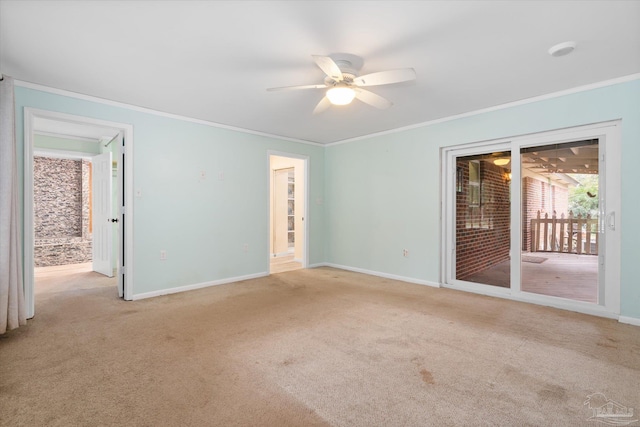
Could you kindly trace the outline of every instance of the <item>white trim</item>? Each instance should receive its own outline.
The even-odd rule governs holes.
[[[26,318],[32,318],[35,314],[35,299],[34,292],[35,288],[34,253],[35,240],[34,213],[34,199],[33,156],[33,123],[35,119],[34,115],[29,112],[29,109],[24,108],[24,133],[23,138],[24,144],[23,151],[24,155],[23,164],[23,267],[23,275],[24,301],[26,309]]]
[[[259,278],[269,276],[268,271],[259,273],[217,280],[213,281],[181,286],[138,294],[133,295],[131,299],[133,300],[137,300],[160,296],[194,290],[214,286]]]
[[[33,148],[33,155],[36,156],[52,158],[64,159],[85,160],[89,160],[100,153],[95,153],[75,151],[71,151],[61,150],[49,148]]]
[[[291,255],[291,253],[289,252],[283,252],[279,253],[271,253],[271,257],[274,258],[282,257]]]
[[[509,108],[554,98],[591,90],[640,79],[640,72],[629,75],[546,94],[476,110],[393,129],[341,140],[327,143],[322,143],[277,135],[235,127],[218,123],[165,112],[106,99],[50,87],[34,83],[18,80],[13,80],[16,86],[98,103],[174,119],[219,128],[265,137],[316,146],[327,147],[406,131],[490,112]]]
[[[309,209],[310,191],[310,156],[274,150],[267,150],[267,187],[267,215],[267,219],[266,230],[268,235],[267,240],[268,247],[266,253],[273,256],[270,235],[271,220],[271,185],[271,164],[270,162],[271,156],[275,156],[298,159],[303,161],[304,167],[304,217],[303,224],[304,236],[303,253],[301,263],[303,268],[308,268],[309,258],[309,250],[310,232],[309,222],[310,213]],[[270,260],[274,257],[270,257],[266,268],[270,271]]]
[[[316,263],[308,265],[309,270],[310,269],[315,268],[325,267],[330,266],[326,263],[322,262],[320,263]]]
[[[618,315],[607,310],[602,306],[584,302],[574,301],[556,297],[523,292],[516,295],[509,292],[508,288],[494,287],[497,289],[490,291],[486,290],[491,286],[473,287],[475,286],[454,285],[443,283],[441,287],[453,290],[506,299],[519,302],[532,303],[537,305],[577,312],[585,314],[614,319],[618,319]]]
[[[323,146],[328,147],[361,140],[402,132],[446,122],[482,114],[532,103],[564,96],[587,91],[640,79],[640,73],[636,73],[630,75],[586,85],[551,93],[502,104],[442,118],[416,124],[370,134],[347,139],[325,144]]]
[[[636,318],[627,316],[619,316],[619,317],[618,321],[621,323],[628,324],[636,326],[640,326],[640,318]]]
[[[90,124],[96,126],[101,126],[121,131],[125,136],[127,143],[125,147],[125,154],[127,161],[125,175],[126,179],[125,190],[127,197],[126,203],[127,229],[125,241],[125,275],[126,279],[124,299],[130,300],[133,292],[133,175],[133,126],[129,124],[119,123],[28,107],[24,107],[24,154],[23,165],[24,189],[23,193],[24,199],[23,223],[24,237],[24,248],[23,283],[25,295],[25,303],[27,310],[27,318],[34,317],[35,302],[34,289],[34,239],[33,166],[34,147],[33,142],[34,125],[37,118],[42,118],[78,124]]]
[[[248,134],[264,137],[317,146],[325,146],[323,144],[316,142],[276,135],[222,124],[214,122],[161,111],[97,97],[55,88],[29,82],[14,80],[14,84],[17,86],[63,96],[130,110],[167,118],[233,131]]]
[[[438,288],[442,286],[439,283],[418,279],[375,271],[354,267],[331,263],[324,263],[317,266],[325,266],[360,273],[366,274],[379,277],[411,283],[416,284],[429,286]]]
[[[102,142],[101,139],[85,137],[68,135],[64,135],[64,134],[45,131],[34,131],[34,134],[41,136],[50,137],[58,139],[75,140],[90,143],[94,143],[98,144]]]

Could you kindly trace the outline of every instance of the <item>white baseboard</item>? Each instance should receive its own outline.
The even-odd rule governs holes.
[[[155,291],[133,295],[131,300],[139,300],[158,296],[171,294],[193,290],[219,285],[268,276],[269,272],[263,272],[254,274],[229,278],[189,285]]]
[[[576,312],[589,315],[614,319],[619,319],[618,315],[607,310],[602,306],[596,304],[550,296],[524,292],[516,293],[512,293],[511,289],[487,285],[481,286],[473,286],[471,283],[464,283],[448,284],[443,285],[444,288],[483,295],[539,305],[553,308]]]
[[[619,322],[636,326],[640,326],[640,318],[637,318],[625,316],[619,316]]]
[[[309,268],[314,268],[325,267],[329,265],[325,263],[316,263],[314,264],[310,264],[306,267]]]
[[[439,283],[427,281],[419,279],[391,274],[375,271],[353,267],[330,263],[325,263],[322,265],[334,268],[366,274],[374,276],[386,278],[405,282],[429,286],[434,287],[440,287]]]
[[[291,255],[293,253],[287,252],[282,252],[278,253],[271,253],[271,258],[273,258],[287,256]]]

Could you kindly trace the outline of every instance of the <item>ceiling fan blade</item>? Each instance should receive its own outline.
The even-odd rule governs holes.
[[[294,86],[280,87],[268,88],[267,91],[273,91],[290,90],[309,89],[313,89],[326,88],[327,86],[323,84],[318,84],[316,85],[306,85]]]
[[[337,82],[343,80],[343,76],[341,70],[331,57],[324,56],[312,55],[313,59],[322,71],[329,77],[333,80]]]
[[[355,93],[356,93],[355,97],[361,101],[374,107],[381,109],[385,109],[390,107],[394,104],[385,98],[374,93],[363,89],[354,88]]]
[[[404,69],[391,70],[373,73],[357,77],[353,81],[356,86],[371,86],[389,84],[402,82],[416,79],[416,71],[412,68],[406,68]]]
[[[332,105],[328,98],[326,96],[322,98],[322,99],[316,106],[314,110],[313,109],[313,114],[317,114],[321,113],[327,109]]]

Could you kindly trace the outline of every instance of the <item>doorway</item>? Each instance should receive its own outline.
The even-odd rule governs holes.
[[[34,265],[34,287],[39,300],[46,293],[59,292],[73,284],[77,287],[82,285],[77,278],[79,273],[85,273],[82,278],[94,274],[93,263],[102,257],[96,255],[96,251],[94,235],[97,227],[93,204],[96,200],[92,187],[95,165],[92,159],[102,150],[101,141],[75,135],[47,132],[37,125],[33,137],[34,152],[33,161]],[[113,278],[113,265],[105,276]],[[112,278],[111,283],[115,288],[116,282]],[[66,130],[73,133],[73,127]],[[110,171],[107,179],[112,179]]]
[[[35,293],[36,281],[41,280],[43,285],[54,275],[57,283],[73,282],[77,275],[95,274],[110,278],[115,292],[126,299],[132,298],[125,267],[130,257],[125,259],[125,249],[130,243],[130,237],[124,233],[124,215],[126,210],[125,154],[131,150],[123,148],[125,137],[132,134],[131,126],[59,113],[25,108],[25,207],[24,211],[25,241],[24,285],[28,318],[35,315]]]
[[[278,273],[300,269],[306,267],[307,229],[305,220],[307,208],[307,159],[286,154],[269,154],[269,269],[270,273]]]
[[[443,150],[443,156],[446,178],[443,188],[445,228],[443,235],[443,286],[606,316],[619,314],[620,294],[619,268],[620,234],[618,217],[620,206],[620,157],[619,122],[601,124]]]

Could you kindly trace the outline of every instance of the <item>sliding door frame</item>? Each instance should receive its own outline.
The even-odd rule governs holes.
[[[620,312],[620,213],[621,203],[620,186],[621,146],[620,133],[621,121],[618,120],[577,127],[441,148],[442,183],[441,242],[441,283],[443,287],[538,304],[606,317],[617,318]],[[600,207],[601,253],[599,260],[599,288],[600,302],[596,304],[521,291],[520,257],[522,239],[521,230],[521,210],[522,202],[520,149],[525,147],[540,146],[576,141],[585,139],[598,139],[599,145],[601,191],[603,194]],[[456,174],[455,159],[462,156],[485,153],[495,151],[510,151],[512,168],[511,195],[511,229],[510,233],[511,287],[506,288],[463,281],[455,279],[455,196]]]
[[[454,287],[462,290],[496,296],[502,296],[510,294],[510,289],[484,284],[474,283],[456,279],[455,269],[456,263],[456,242],[455,238],[456,230],[455,217],[456,219],[455,197],[450,197],[455,194],[456,176],[456,158],[483,154],[489,152],[502,152],[511,150],[511,140],[488,143],[472,144],[460,147],[451,147],[445,150],[446,154],[445,165],[446,177],[445,181],[446,189],[443,194],[444,208],[442,217],[445,228],[443,244],[444,254],[448,255],[449,259],[444,259],[443,268],[444,273],[441,283],[447,287]],[[510,238],[510,256],[513,256],[514,239],[512,228]],[[510,207],[511,218],[513,221],[513,192]],[[512,182],[515,182],[515,175],[512,175]],[[512,152],[512,164],[514,164]],[[511,280],[513,286],[513,276]]]

